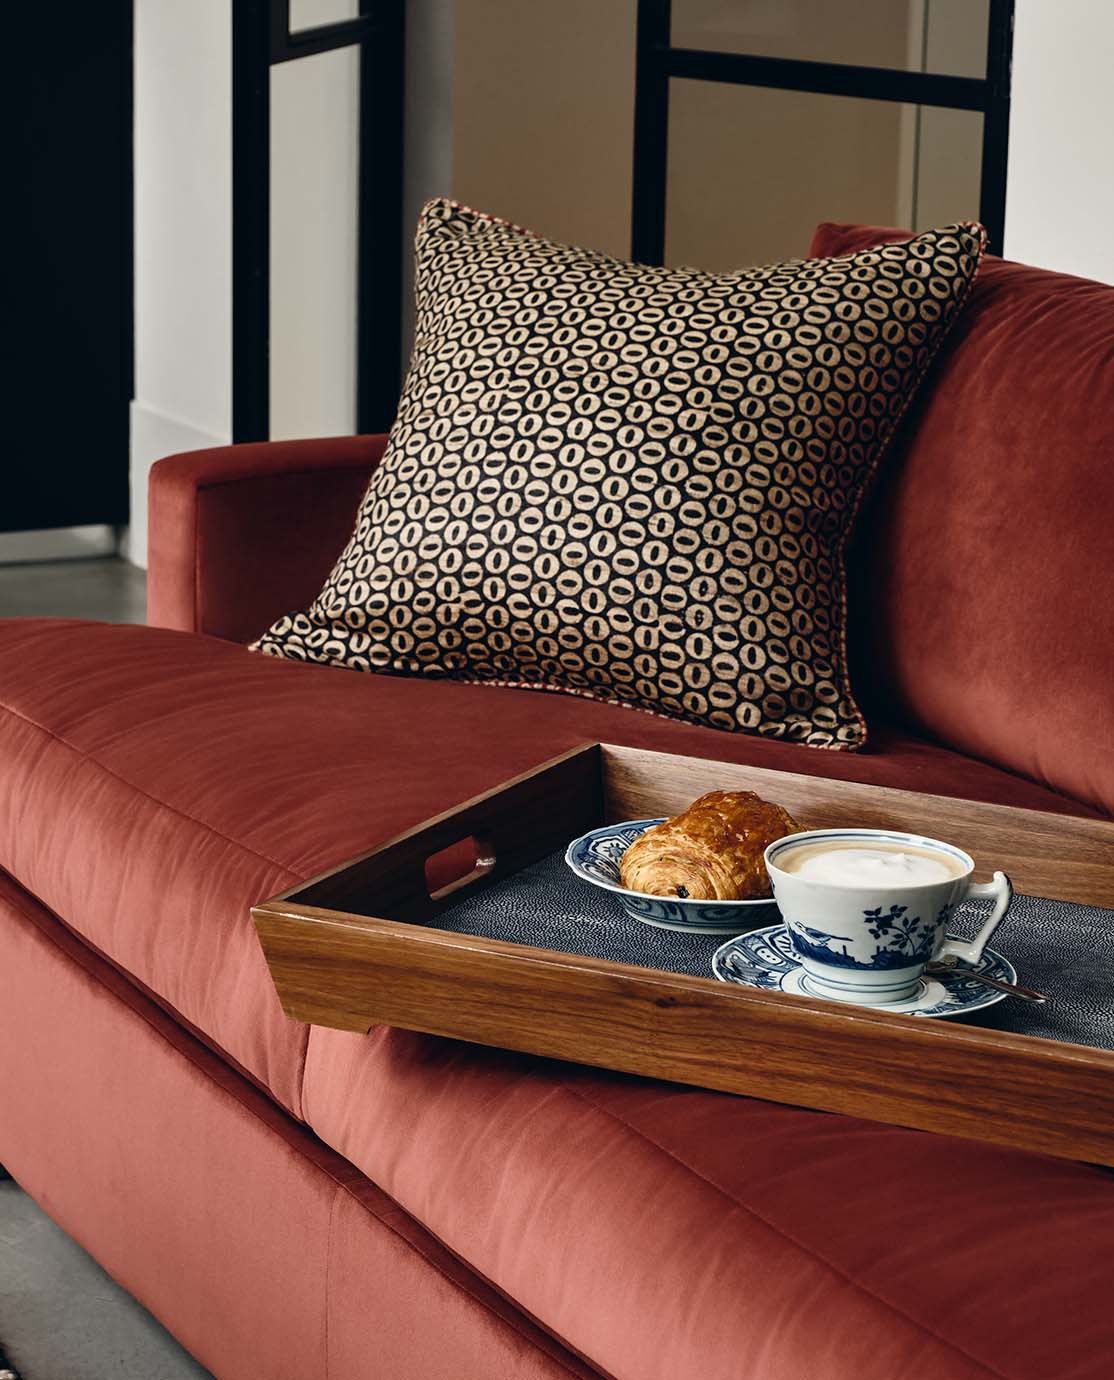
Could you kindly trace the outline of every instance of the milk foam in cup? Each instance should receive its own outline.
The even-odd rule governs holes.
[[[941,851],[911,846],[838,842],[830,845],[822,843],[808,844],[786,851],[779,861],[781,869],[809,880],[839,885],[884,885],[904,883],[918,884],[940,881],[961,875],[964,867],[959,859]]]

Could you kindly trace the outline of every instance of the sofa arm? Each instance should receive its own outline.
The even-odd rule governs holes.
[[[315,597],[351,532],[356,512],[371,472],[386,447],[386,436],[358,436],[315,440],[259,443],[209,449],[165,458],[152,467],[149,486],[148,623],[241,641],[252,641],[280,614],[304,606]]]

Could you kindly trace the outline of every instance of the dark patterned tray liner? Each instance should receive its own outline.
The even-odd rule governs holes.
[[[445,910],[435,923],[438,928],[672,972],[711,977],[711,955],[729,936],[687,934],[646,926],[628,917],[615,896],[581,882],[566,868],[562,853],[556,853]],[[1114,1050],[1114,911],[1018,895],[991,943],[1015,964],[1020,982],[1045,992],[1051,999],[1043,1006],[1012,998],[963,1019],[965,1023]],[[950,928],[955,934],[973,934],[986,903],[971,902],[960,909]]]

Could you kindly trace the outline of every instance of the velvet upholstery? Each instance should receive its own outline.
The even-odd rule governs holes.
[[[951,746],[1114,812],[1114,287],[988,258],[952,336],[910,411],[879,480],[874,503],[861,515],[850,607],[861,612],[852,669],[855,686],[876,682],[875,710]],[[901,231],[825,224],[812,241],[814,256],[852,253],[870,244],[904,237]]]
[[[153,465],[149,484],[148,621],[154,624],[203,631],[245,643],[258,635],[280,609],[299,607],[314,597],[351,532],[356,512],[372,470],[385,448],[386,436],[364,436],[213,448],[176,456]]]
[[[246,914],[249,905],[562,750],[593,737],[802,771],[822,762],[831,775],[1056,809],[1072,806],[1020,780],[908,739],[882,743],[879,755],[848,757],[718,733],[564,696],[545,697],[494,688],[345,675],[329,668],[275,662],[218,639],[196,639],[162,630],[44,620],[0,621],[0,863],[101,950],[215,1043],[297,1115],[305,1031],[281,1015]]]
[[[303,1097],[312,1127],[491,1281],[603,1370],[624,1380],[938,1380],[1101,1380],[1114,1357],[1114,1317],[1109,1308],[1109,1250],[1114,1237],[1114,1178],[1103,1170],[936,1136],[475,1048],[383,1028],[367,1036],[313,1029]]]
[[[618,1380],[794,1380],[811,1364],[830,1380],[916,1377],[1096,1380],[1114,1342],[1114,1318],[1102,1308],[1114,1222],[1114,1182],[1103,1171],[741,1099],[683,1090],[385,1029],[357,1037],[281,1022],[247,914],[249,900],[512,772],[539,755],[537,697],[489,688],[390,680],[265,660],[227,642],[147,629],[29,621],[0,625],[7,709],[0,717],[0,859],[49,904],[256,1072],[322,1139],[563,1343]],[[294,1135],[281,1113],[143,999],[11,882],[0,893],[8,996],[0,1013],[0,1158],[220,1375],[323,1373],[311,1352],[323,1335],[313,1280],[336,1279],[328,1332],[352,1377],[374,1372],[364,1350],[380,1335],[398,1338],[390,1378],[419,1376],[426,1302],[460,1302],[411,1255],[383,1264],[383,1245],[338,1267],[332,1253],[362,1226],[352,1204],[332,1199],[286,1145],[261,1144],[258,1124]],[[554,752],[597,731],[643,743],[723,736],[562,696],[540,729]],[[302,1340],[289,1354],[304,1370],[272,1370],[265,1309],[289,1298],[289,1325]],[[491,1319],[468,1316],[454,1345],[486,1357]],[[124,1021],[91,997],[74,964],[142,1016]],[[209,1314],[219,1290],[237,1291],[229,1322],[212,1328]],[[182,1079],[148,1046],[192,1051]],[[389,1308],[368,1282],[386,1274],[405,1292]],[[534,1374],[502,1336],[503,1374]],[[326,764],[290,742],[293,722],[309,731]],[[427,732],[439,703],[450,731],[438,742]],[[254,1110],[224,1124],[227,1093]],[[363,722],[366,737],[355,751],[342,729]],[[1061,1320],[1071,1309],[1074,1343],[1065,1354]],[[767,751],[813,758],[808,749],[765,743]],[[51,945],[70,955],[61,973]]]
[[[591,1380],[594,1374],[450,1254],[376,1187],[188,1035],[0,872],[0,940],[5,988],[0,1015],[0,1159],[23,1187],[165,1325],[220,1380]]]

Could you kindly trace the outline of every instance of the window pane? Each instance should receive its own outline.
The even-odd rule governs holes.
[[[984,76],[989,0],[832,0],[673,0],[672,44],[678,47],[969,76]]]
[[[275,439],[353,432],[355,425],[356,353],[356,242],[358,175],[359,48],[352,46],[277,65],[271,69],[271,335],[270,350],[271,436]]]
[[[671,84],[666,262],[723,271],[805,255],[815,226],[825,220],[917,228],[977,217],[982,116],[971,112],[931,111],[894,103],[675,79]]]
[[[918,113],[917,161],[911,222],[914,229],[924,229],[962,219],[977,219],[979,215],[982,129],[983,119],[980,113],[922,106]]]
[[[358,0],[290,0],[289,13],[289,29],[291,33],[332,23],[340,22],[358,17],[359,9]]]

